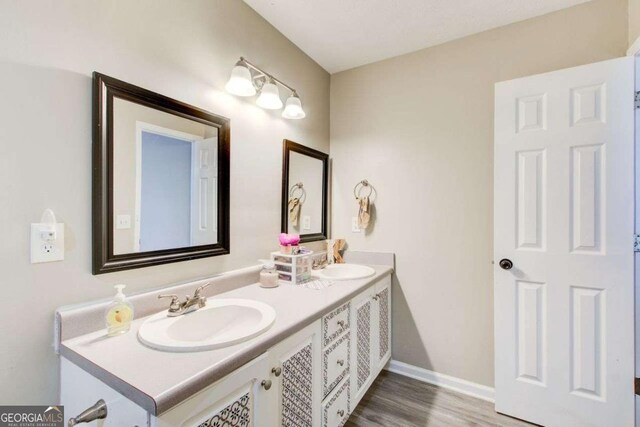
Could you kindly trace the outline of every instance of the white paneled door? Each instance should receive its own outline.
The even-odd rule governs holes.
[[[193,141],[192,150],[191,199],[191,246],[208,245],[218,242],[217,235],[217,160],[217,151],[218,137]]]
[[[496,411],[546,426],[632,426],[634,422],[634,273],[633,242],[634,220],[634,68],[631,57],[612,60],[496,84],[495,103],[494,243],[495,271],[495,377]]]

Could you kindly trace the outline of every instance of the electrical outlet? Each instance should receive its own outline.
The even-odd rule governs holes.
[[[309,216],[303,216],[303,230],[310,230],[311,228],[311,217]]]
[[[352,232],[355,233],[359,233],[361,230],[359,226],[358,219],[358,217],[352,217],[351,221],[352,227]]]
[[[64,224],[60,223],[55,224],[55,230],[54,237],[49,237],[51,234],[51,225],[43,223],[33,223],[31,226],[31,263],[39,263],[56,261],[60,261],[64,259]]]

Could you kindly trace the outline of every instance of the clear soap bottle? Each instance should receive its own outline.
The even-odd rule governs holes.
[[[132,304],[127,299],[123,291],[126,286],[121,284],[119,285],[115,285],[117,292],[113,300],[106,309],[105,318],[108,336],[116,336],[125,333],[129,331],[134,317],[134,309]]]

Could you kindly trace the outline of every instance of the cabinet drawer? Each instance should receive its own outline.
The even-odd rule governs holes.
[[[348,419],[350,412],[350,382],[347,377],[327,400],[323,403],[322,407],[323,427],[340,427],[344,425]]]
[[[349,377],[350,367],[350,356],[351,352],[350,347],[350,333],[345,333],[328,347],[323,352],[323,397],[326,397],[345,377]]]
[[[322,334],[323,346],[327,346],[331,343],[346,330],[350,327],[350,303],[346,303],[324,316],[322,322]]]

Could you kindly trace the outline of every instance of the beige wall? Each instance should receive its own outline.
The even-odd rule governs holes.
[[[331,79],[331,149],[333,177],[333,238],[345,237],[352,249],[387,250],[396,252],[397,274],[393,307],[393,359],[489,386],[493,384],[493,295],[492,291],[493,151],[493,86],[499,81],[597,61],[624,55],[627,47],[627,0],[597,0],[582,5],[431,48],[333,75]],[[365,178],[376,188],[376,222],[368,233],[355,234],[350,232],[350,220],[357,208],[352,195],[353,185]]]
[[[628,42],[631,46],[640,36],[640,0],[628,0],[629,24],[629,38]]]
[[[0,100],[0,263],[4,296],[0,318],[0,403],[5,404],[46,404],[55,402],[57,394],[57,359],[52,348],[54,308],[113,295],[112,285],[121,282],[128,284],[127,291],[133,292],[257,263],[276,247],[280,227],[280,207],[282,139],[287,138],[329,152],[329,75],[240,0],[114,0],[43,0],[36,3],[17,0],[0,0]],[[98,71],[231,118],[231,255],[98,276],[91,276],[91,72]],[[252,102],[226,94],[222,89],[238,56],[246,56],[299,90],[308,117],[300,121],[286,121],[276,112],[263,111]],[[29,260],[29,223],[38,221],[44,208],[52,208],[66,227],[66,258],[64,262],[30,265]]]

